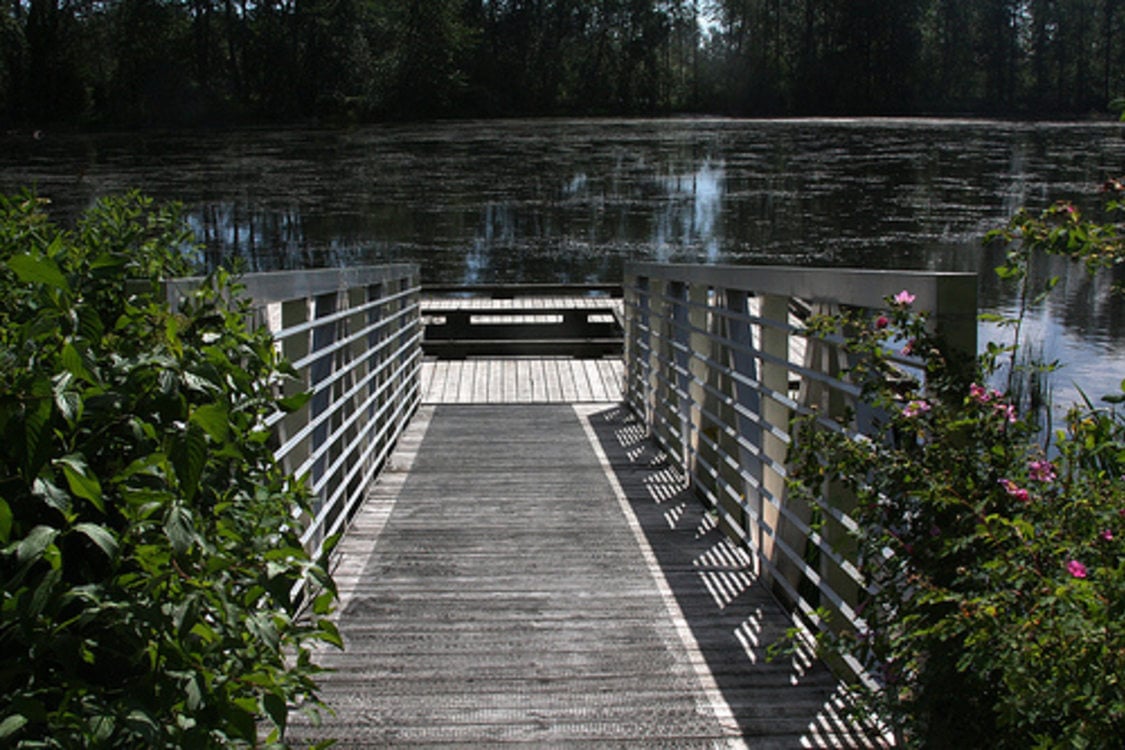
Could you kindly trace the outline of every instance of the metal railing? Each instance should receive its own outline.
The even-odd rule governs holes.
[[[384,466],[394,446],[420,401],[421,329],[419,310],[420,275],[417,265],[405,265],[248,274],[239,280],[255,311],[256,324],[268,326],[280,351],[299,373],[296,381],[287,383],[285,396],[306,390],[312,397],[300,408],[290,413],[277,412],[267,420],[276,441],[275,454],[287,473],[306,477],[313,496],[312,514],[303,518],[302,541],[311,552],[326,538],[340,531],[361,503],[372,480]],[[175,279],[165,284],[172,304],[198,283],[199,279]]]
[[[913,308],[930,313],[930,320],[954,346],[976,353],[976,274],[681,265],[627,264],[625,275],[626,402],[715,515],[722,529],[753,552],[755,571],[809,628],[827,628],[817,609],[832,611],[833,627],[855,627],[859,622],[855,607],[864,584],[850,554],[852,522],[848,497],[828,490],[812,505],[787,494],[787,453],[791,441],[790,422],[795,416],[815,414],[826,429],[840,429],[838,418],[852,414],[851,430],[860,435],[872,425],[873,409],[859,401],[860,390],[846,379],[847,361],[837,342],[804,336],[802,320],[814,313],[832,313],[845,307],[878,310],[887,297],[907,288],[916,297]],[[921,361],[903,356],[896,362],[907,376],[922,377]],[[867,679],[861,664],[848,659],[847,666],[858,678]]]

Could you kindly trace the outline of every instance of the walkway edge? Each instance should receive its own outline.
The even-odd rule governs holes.
[[[368,493],[359,511],[348,526],[334,554],[332,574],[338,590],[337,612],[343,612],[350,602],[366,568],[375,552],[379,539],[414,463],[433,416],[435,406],[421,405],[400,437],[384,470],[370,486]]]

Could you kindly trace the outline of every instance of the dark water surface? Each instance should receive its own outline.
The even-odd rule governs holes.
[[[394,125],[345,130],[249,130],[230,132],[0,136],[0,191],[35,185],[63,217],[73,216],[99,196],[132,188],[185,204],[211,263],[237,254],[253,271],[417,260],[427,281],[466,282],[616,281],[626,259],[983,271],[981,302],[991,310],[1010,309],[1013,295],[995,284],[990,270],[998,261],[980,248],[980,237],[1022,205],[1042,207],[1059,198],[1088,197],[1105,178],[1125,174],[1125,130],[1118,124],[1067,124],[932,120],[572,120],[568,119]],[[1033,327],[1046,337],[1046,355],[1069,363],[1056,382],[1063,392],[1076,380],[1099,394],[1125,377],[1125,305],[1108,297],[1109,275],[1093,279],[1059,261],[1036,270],[1065,277],[1059,296],[1034,314]]]

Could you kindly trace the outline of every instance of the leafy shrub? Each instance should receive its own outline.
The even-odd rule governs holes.
[[[217,272],[175,313],[164,299],[160,279],[186,273],[190,240],[174,208],[158,208],[136,194],[100,202],[69,232],[52,225],[40,201],[28,195],[0,199],[0,576],[4,582],[0,621],[0,745],[23,747],[230,747],[258,745],[260,730],[268,744],[282,744],[290,706],[316,702],[310,648],[316,641],[340,642],[326,616],[335,592],[322,560],[311,560],[301,546],[293,514],[308,505],[304,485],[283,474],[273,458],[264,418],[278,408],[277,385],[286,373],[266,331],[247,328],[248,310],[230,301],[237,290],[229,274]],[[310,614],[299,618],[298,584],[318,593]]]
[[[819,427],[812,418],[798,424],[793,491],[812,494],[837,481],[855,495],[858,565],[868,585],[858,606],[864,623],[857,633],[841,626],[819,639],[827,655],[850,653],[866,665],[878,687],[859,691],[863,708],[889,723],[902,745],[932,747],[1119,747],[1125,728],[1125,415],[1118,409],[1125,392],[1074,406],[1063,429],[1044,435],[1028,399],[1017,399],[1009,388],[1022,364],[1019,330],[1025,308],[1040,294],[1029,288],[1028,265],[1035,253],[1066,254],[1099,269],[1120,262],[1123,257],[1113,224],[1088,224],[1070,204],[1059,204],[1037,215],[1022,211],[988,239],[1009,248],[1000,275],[1019,284],[1020,313],[1003,323],[1015,331],[1013,344],[990,343],[970,369],[958,368],[912,306],[908,291],[887,300],[887,313],[875,317],[859,313],[812,322],[816,334],[841,337],[857,364],[851,373],[880,414],[875,434],[863,439]],[[904,349],[920,358],[926,382],[904,382],[897,364]]]

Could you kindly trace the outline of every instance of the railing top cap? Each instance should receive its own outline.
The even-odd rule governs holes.
[[[919,308],[948,310],[959,307],[975,312],[977,295],[977,273],[967,272],[766,266],[747,266],[629,262],[625,268],[626,278],[642,276],[723,289],[733,289],[760,294],[796,297],[812,301],[832,301],[844,304],[871,307],[881,306],[883,299],[905,289],[914,294]]]
[[[409,278],[417,281],[420,276],[419,265],[403,263],[398,264],[251,273],[243,275],[239,280],[246,288],[246,295],[258,303],[262,304],[335,292],[350,288]],[[169,296],[173,296],[180,290],[187,291],[199,284],[204,277],[187,277],[167,280],[166,284]]]

